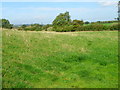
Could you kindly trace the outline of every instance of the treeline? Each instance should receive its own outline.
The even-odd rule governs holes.
[[[118,30],[119,28],[118,27],[118,23],[115,22],[119,22],[117,21],[103,21],[91,22],[91,23],[87,21],[88,22],[84,22],[81,20],[71,20],[70,17],[69,12],[64,12],[66,13],[62,13],[58,15],[55,19],[52,24],[53,24],[53,29],[52,30],[54,31],[61,32],[76,31],[95,31],[110,30]],[[101,23],[116,23],[117,24],[108,25],[104,25]],[[85,25],[86,24],[88,25]]]
[[[91,22],[91,24],[98,23],[104,24],[105,23],[117,23],[119,22],[115,20],[113,21],[103,21]]]
[[[61,13],[56,17],[52,23],[52,24],[43,25],[37,24],[25,25],[25,24],[16,28],[19,30],[30,31],[43,31],[41,30],[48,31],[52,31],[61,32],[65,32],[80,31],[95,31],[110,30],[117,30],[119,29],[117,21],[105,21],[89,22],[88,21],[84,22],[83,20],[71,20],[69,13],[70,12],[64,12],[66,13]],[[3,28],[7,28],[12,29],[13,27],[12,23],[11,25],[9,21],[5,19],[1,19],[2,25]],[[112,23],[109,25],[105,25],[105,23]]]
[[[41,31],[43,29],[43,25],[37,24],[25,25],[26,24],[23,25],[19,27],[18,26],[18,30],[33,31]]]
[[[90,25],[78,27],[77,30],[78,31],[97,31],[110,30],[119,30],[118,24],[109,25],[108,27],[108,25],[96,24],[90,24]]]

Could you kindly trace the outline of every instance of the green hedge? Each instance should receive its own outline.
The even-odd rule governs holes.
[[[30,31],[41,31],[42,29],[42,27],[38,27],[32,26],[30,27],[28,26],[24,28],[21,27],[17,29],[20,30]]]
[[[92,25],[82,26],[78,27],[77,30],[78,31],[96,31],[109,30],[109,26],[107,26],[99,24],[90,24]]]
[[[118,24],[110,25],[110,26],[99,24],[89,24],[91,25],[81,26],[77,26],[73,25],[67,26],[55,26],[53,27],[53,31],[62,32],[76,31],[97,31],[110,30],[119,30]]]
[[[96,31],[111,30],[119,30],[119,28],[118,24],[109,25],[97,24],[90,24],[85,26],[75,25],[69,25],[57,26],[59,25],[54,26],[46,26],[48,27],[44,26],[45,27],[41,26],[34,26],[36,25],[32,26],[27,26],[23,28],[24,27],[20,27],[19,31],[20,30],[31,31],[39,31],[44,30],[49,31],[48,28],[50,27],[50,31],[63,32],[67,32],[80,31]]]
[[[119,24],[115,24],[110,26],[110,30],[119,30],[120,27]]]
[[[73,25],[69,25],[71,26],[53,26],[53,29],[51,30],[58,32],[65,32],[76,31],[73,29]]]

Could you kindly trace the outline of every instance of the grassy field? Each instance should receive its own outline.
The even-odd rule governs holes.
[[[25,31],[7,30],[3,30],[2,32],[3,36],[2,37],[3,57],[2,61],[3,67],[2,71],[3,79],[3,88],[58,88],[117,88],[118,86],[118,32],[116,31],[104,31],[88,32],[90,31],[84,32],[61,32],[63,33],[58,32],[32,31]]]
[[[114,23],[103,23],[103,25],[107,25],[108,26],[118,24],[118,22]]]
[[[107,26],[109,26],[114,25],[119,23],[117,22],[113,22],[115,23],[97,23],[99,24]],[[84,24],[84,26],[90,25],[92,24]]]

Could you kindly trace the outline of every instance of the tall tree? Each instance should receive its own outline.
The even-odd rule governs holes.
[[[2,23],[1,27],[2,25],[2,28],[6,28],[11,29],[14,27],[12,26],[14,25],[10,24],[9,20],[5,19],[0,19],[1,24]]]
[[[70,24],[71,20],[70,17],[69,12],[64,12],[66,13],[61,13],[56,17],[52,23],[53,25],[57,25],[61,26],[62,25],[66,25]]]

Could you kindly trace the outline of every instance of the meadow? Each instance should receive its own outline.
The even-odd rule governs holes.
[[[22,31],[3,29],[2,32],[2,80],[3,88],[117,88],[118,86],[118,31],[91,31],[69,32],[64,32],[42,31]]]
[[[112,23],[97,23],[99,24],[109,26],[113,25],[118,24],[118,22],[114,22]],[[89,24],[84,24],[84,26],[89,25],[91,25],[91,23]]]

